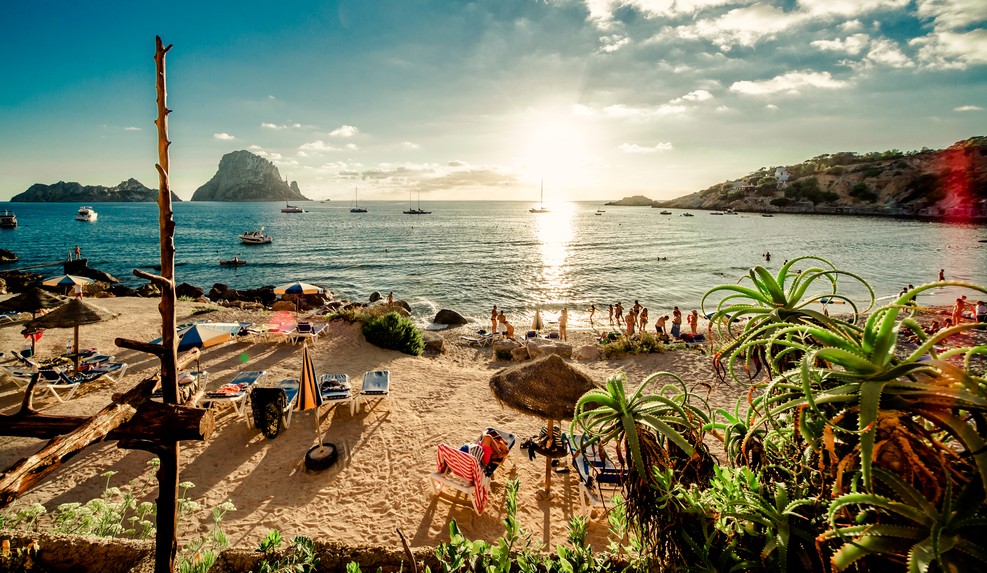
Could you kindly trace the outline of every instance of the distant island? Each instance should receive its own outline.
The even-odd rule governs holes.
[[[38,183],[34,184],[25,191],[11,198],[10,202],[61,202],[84,203],[119,202],[156,202],[158,197],[158,190],[148,188],[135,179],[131,178],[113,187],[108,187],[100,185],[82,185],[77,182],[67,182],[61,181],[49,185]],[[172,201],[182,201],[176,194],[172,191]]]
[[[622,199],[605,203],[608,206],[652,206],[656,204],[656,202],[642,195],[634,195],[636,196],[626,197]]]
[[[309,201],[300,191],[296,182],[289,183],[282,179],[277,167],[270,161],[245,150],[241,150],[225,154],[220,161],[217,172],[210,180],[195,191],[191,199],[193,201],[251,202],[256,201]]]
[[[978,136],[955,143],[946,149],[905,152],[895,150],[867,153],[843,152],[821,155],[794,165],[762,168],[740,179],[721,183],[704,190],[668,201],[655,203],[656,207],[767,212],[843,214],[939,218],[967,220],[987,220],[987,137]]]

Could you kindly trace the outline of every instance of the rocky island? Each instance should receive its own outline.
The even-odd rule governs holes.
[[[148,188],[135,179],[131,178],[113,187],[108,187],[100,185],[82,185],[77,182],[66,182],[62,181],[49,185],[38,183],[34,184],[24,192],[11,198],[11,202],[60,202],[83,203],[118,202],[156,202],[158,197],[158,190]],[[182,200],[172,191],[172,201],[177,202]]]
[[[223,201],[227,202],[250,201],[309,201],[301,193],[296,182],[289,183],[282,179],[277,167],[268,160],[245,150],[241,150],[225,154],[220,161],[218,171],[210,180],[195,191],[191,201]]]
[[[865,153],[843,152],[821,155],[794,165],[762,168],[738,180],[723,182],[701,191],[658,204],[662,207],[720,210],[867,215],[987,221],[987,137],[979,136],[958,142],[945,149],[904,152],[897,150]]]
[[[636,195],[634,196],[626,197],[619,200],[605,203],[605,205],[612,206],[638,206],[649,207],[655,205],[656,202],[642,195]]]

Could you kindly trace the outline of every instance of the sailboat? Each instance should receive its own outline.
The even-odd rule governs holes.
[[[354,206],[350,210],[351,213],[368,213],[367,209],[359,207],[358,202],[358,193],[355,187],[354,196]]]
[[[541,192],[540,203],[538,208],[532,208],[528,211],[531,213],[549,213],[549,210],[544,208],[543,197],[544,186],[543,185],[543,179],[541,185]]]
[[[425,211],[420,208],[420,190],[418,196],[418,207],[416,208],[410,206],[410,195],[409,198],[409,210],[403,211],[404,214],[420,215],[427,214],[431,214],[431,211]]]
[[[288,201],[287,194],[285,194],[285,202],[286,204],[284,208],[280,208],[282,213],[306,213],[307,211],[300,207],[290,205]],[[285,184],[288,185],[288,178],[286,174]]]

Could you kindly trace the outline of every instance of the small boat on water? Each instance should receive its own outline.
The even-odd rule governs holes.
[[[773,214],[767,213],[761,213],[761,216],[764,217],[773,217]]]
[[[409,206],[408,210],[403,211],[404,214],[417,215],[431,214],[431,211],[425,211],[420,208],[420,193],[419,191],[418,200],[418,206],[417,208]]]
[[[694,215],[690,213],[686,212],[687,213],[684,213],[680,216],[687,217],[693,217]]]
[[[672,215],[672,212],[665,210],[664,210],[659,213],[661,215]]]
[[[725,215],[736,215],[739,214],[735,211],[731,209],[727,209],[722,213]]]
[[[300,207],[292,206],[286,201],[286,206],[280,209],[282,213],[307,213],[307,211]]]
[[[602,209],[599,209],[595,212],[598,213],[605,213],[606,211]]]
[[[722,215],[725,213],[718,211],[714,211],[709,213],[711,214],[709,215]]]
[[[7,210],[2,210],[4,211],[0,211],[0,228],[16,228],[18,224],[15,214],[11,211]]]
[[[263,227],[258,231],[251,231],[242,233],[239,237],[240,241],[244,244],[249,244],[253,245],[262,244],[270,244],[272,241],[272,237],[268,235],[263,235],[264,227]]]
[[[83,206],[79,208],[74,220],[88,222],[93,222],[97,221],[98,217],[98,213],[90,206]]]
[[[544,208],[543,199],[543,190],[544,192],[543,184],[542,180],[541,187],[541,191],[539,207],[536,208],[534,207],[528,210],[531,213],[549,213],[550,211]]]
[[[232,258],[234,259],[228,260],[219,260],[219,264],[223,266],[236,266],[248,264],[246,260],[240,259],[237,257]]]
[[[368,209],[359,207],[358,202],[358,192],[355,188],[354,195],[354,204],[350,211],[352,213],[368,213]]]

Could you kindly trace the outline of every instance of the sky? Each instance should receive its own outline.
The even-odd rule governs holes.
[[[546,201],[611,199],[640,194],[653,199],[672,199],[766,167],[793,164],[827,152],[935,149],[987,132],[987,4],[984,0],[498,0],[471,2],[450,0],[146,2],[142,0],[87,2],[37,0],[0,3],[0,201],[39,183],[66,181],[111,186],[131,177],[157,189],[154,72],[154,37],[174,46],[167,55],[172,190],[185,199],[213,176],[223,155],[243,148],[270,160],[310,198],[349,201],[358,188],[361,201],[406,199],[418,193],[422,200],[537,200],[542,185]]]

